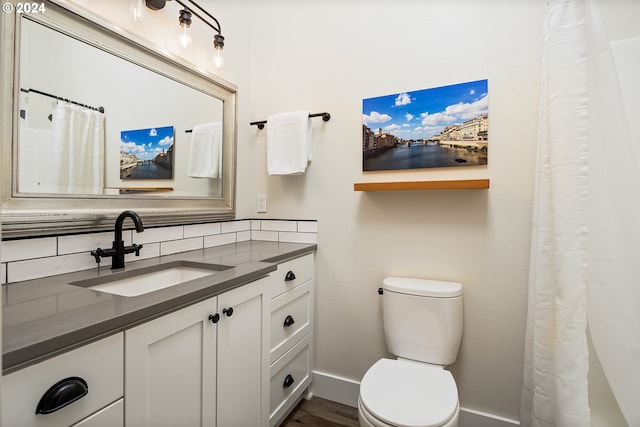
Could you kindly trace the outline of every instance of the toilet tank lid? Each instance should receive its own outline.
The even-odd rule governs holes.
[[[436,280],[401,277],[388,277],[383,280],[383,288],[389,291],[411,295],[444,298],[456,297],[462,295],[462,287],[461,283]]]

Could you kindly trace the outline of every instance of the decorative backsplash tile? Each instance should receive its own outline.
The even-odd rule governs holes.
[[[87,252],[83,253],[70,254],[11,262],[7,264],[7,283],[27,280],[54,275],[95,268],[97,265],[94,258]]]
[[[111,247],[114,236],[114,232],[99,232],[101,233],[96,233],[62,236],[57,237],[58,241],[58,251],[57,255],[76,253],[83,251],[89,251],[94,250],[99,247],[106,248]],[[131,232],[126,230],[123,233],[123,239],[126,245],[131,245]]]
[[[51,256],[57,255],[57,241],[56,237],[48,237],[44,238],[18,240],[6,241],[2,242],[2,251],[0,251],[1,258],[1,262],[5,263],[6,262]]]
[[[297,221],[270,220],[261,220],[260,230],[265,231],[280,231],[293,232],[297,231]]]
[[[126,255],[126,262],[182,252],[252,240],[258,240],[303,243],[317,243],[317,221],[305,220],[248,220],[240,220],[191,225],[148,228],[142,234],[129,230],[123,231],[123,239],[126,245],[133,243],[144,244],[138,259],[133,253]],[[22,281],[94,268],[98,266],[94,258],[88,253],[98,247],[107,248],[111,247],[113,239],[113,232],[94,233],[2,241],[0,279],[2,283]],[[110,264],[110,258],[102,261],[101,265]]]
[[[160,242],[160,256],[168,255],[176,253],[183,252],[200,249],[203,249],[203,237],[195,237],[187,239],[175,240]]]
[[[250,220],[238,220],[240,221],[235,221],[221,222],[221,233],[227,233],[243,231],[249,231],[251,222]]]
[[[184,226],[184,238],[199,237],[211,235],[216,235],[221,233],[221,223],[207,223],[205,224],[200,224],[188,225]]]
[[[168,227],[150,228],[145,230],[141,233],[137,233],[131,232],[136,235],[132,237],[134,243],[141,244],[156,242],[160,242],[183,239],[184,237],[184,226],[170,226]]]

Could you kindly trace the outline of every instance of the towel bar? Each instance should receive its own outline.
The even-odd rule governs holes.
[[[321,112],[323,113],[319,113],[309,114],[309,118],[316,117],[322,117],[323,121],[329,121],[331,117],[329,113],[327,112]],[[265,120],[261,121],[251,122],[250,125],[254,125],[258,126],[259,129],[263,129],[265,124],[268,122]]]

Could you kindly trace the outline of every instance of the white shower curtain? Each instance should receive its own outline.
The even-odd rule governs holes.
[[[96,111],[79,106],[64,102],[58,102],[54,108],[53,115],[53,155],[54,161],[52,167],[59,180],[59,192],[67,194],[99,194],[103,193],[104,173],[104,146],[105,142],[104,115]]]
[[[629,425],[639,426],[637,398],[640,394],[638,313],[640,309],[638,262],[634,262],[640,245],[638,157],[630,140],[615,70],[596,7],[591,0],[549,0],[545,31],[535,200],[534,204],[524,376],[521,411],[522,424],[526,426],[590,426],[588,386],[587,314],[595,347],[615,396]]]

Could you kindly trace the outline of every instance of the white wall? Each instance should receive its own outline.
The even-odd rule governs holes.
[[[465,331],[458,360],[452,367],[463,407],[518,420],[522,368],[536,139],[544,0],[400,0],[392,2],[357,0],[296,1],[292,0],[200,0],[221,21],[226,39],[225,68],[217,73],[239,87],[238,118],[238,217],[319,219],[319,247],[317,259],[316,370],[358,381],[375,359],[386,355],[377,290],[386,275],[406,275],[462,281],[465,295]],[[361,102],[364,98],[485,78],[489,79],[489,165],[485,167],[362,174],[361,169]],[[267,177],[265,156],[265,133],[248,122],[265,119],[268,114],[302,109],[331,112],[331,122],[314,119],[314,158],[306,176]],[[353,182],[385,180],[422,180],[452,178],[491,178],[491,189],[484,191],[354,193]],[[633,0],[599,1],[613,40],[638,36],[639,1]],[[178,16],[156,17],[156,22],[133,31],[167,48],[166,33]],[[91,1],[91,9],[124,21],[127,0],[118,0],[122,13],[114,11],[114,1]],[[192,53],[179,53],[197,65],[209,52],[204,32]],[[256,194],[268,194],[268,214],[256,214]],[[89,0],[67,0],[86,5]]]
[[[270,218],[311,218],[319,220],[319,246],[317,261],[316,369],[359,381],[370,365],[387,354],[382,329],[379,299],[376,291],[385,275],[402,275],[461,281],[465,291],[465,331],[458,360],[451,368],[458,384],[462,406],[518,420],[521,383],[538,100],[544,1],[421,1],[371,2],[352,0],[340,2],[250,1],[253,33],[250,120],[264,119],[268,114],[302,109],[331,112],[331,122],[314,119],[314,158],[305,177],[267,177],[265,162],[265,131],[252,130],[256,138],[245,141],[255,149],[255,187],[245,189],[250,193],[246,215],[255,215],[251,198],[263,192],[269,197]],[[489,166],[483,167],[362,174],[361,161],[361,99],[486,78],[489,83]],[[353,182],[384,180],[424,180],[456,178],[491,178],[491,190],[482,191],[354,193]],[[241,102],[240,127],[244,126],[245,105]]]

